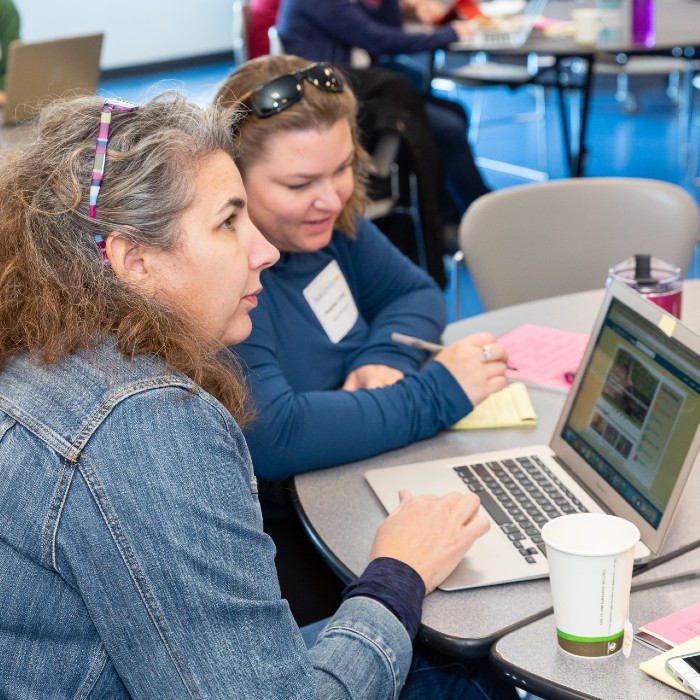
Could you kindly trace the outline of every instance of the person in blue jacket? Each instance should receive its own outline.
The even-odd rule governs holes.
[[[451,346],[423,368],[427,353],[391,342],[391,333],[396,331],[437,342],[447,320],[444,296],[431,278],[395,248],[371,222],[361,216],[368,157],[358,142],[355,96],[330,64],[313,65],[301,58],[265,56],[246,63],[225,80],[216,98],[226,104],[238,104],[239,97],[253,110],[243,124],[237,161],[249,193],[251,216],[266,237],[281,251],[280,261],[263,274],[264,290],[252,315],[254,326],[250,337],[235,349],[244,362],[257,414],[245,431],[259,480],[265,527],[277,545],[277,567],[283,592],[300,624],[327,616],[336,606],[341,590],[338,579],[320,559],[292,511],[286,479],[293,475],[368,457],[431,436],[459,420],[479,401],[505,385],[505,353],[490,334],[482,333]]]
[[[488,525],[473,494],[413,498],[405,492],[396,511],[379,527],[366,571],[349,585],[333,618],[300,632],[279,589],[273,564],[274,546],[263,530],[255,476],[242,431],[251,411],[238,364],[225,348],[246,338],[260,291],[260,273],[279,257],[250,220],[244,186],[233,160],[238,116],[233,110],[201,109],[179,96],[167,95],[137,106],[91,96],[53,103],[40,115],[37,138],[0,167],[0,498],[0,697],[167,700],[298,699],[404,700],[503,697],[514,693],[485,666],[454,660],[439,667],[430,658],[412,653],[424,596],[445,578]]]
[[[324,60],[340,66],[350,65],[352,48],[362,48],[375,58],[381,55],[414,54],[434,51],[473,34],[473,29],[467,21],[456,19],[436,27],[406,31],[404,27],[404,11],[399,0],[329,0],[321,4],[313,0],[282,0],[277,17],[277,27],[286,52],[315,60]]]
[[[437,343],[446,322],[445,298],[434,282],[390,243],[362,213],[367,156],[359,144],[355,121],[356,101],[337,68],[291,56],[266,56],[248,62],[229,76],[215,98],[226,104],[242,103],[253,111],[242,125],[237,162],[249,194],[251,216],[264,235],[281,251],[280,261],[263,273],[264,289],[253,313],[253,333],[235,349],[246,365],[257,416],[245,432],[259,477],[277,481],[292,475],[366,458],[429,437],[455,423],[487,396],[505,386],[506,353],[491,334],[480,333],[451,345],[429,362],[428,353],[392,342],[391,333],[396,331]]]

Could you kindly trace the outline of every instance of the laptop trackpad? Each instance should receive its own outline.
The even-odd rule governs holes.
[[[540,578],[548,575],[548,569],[545,557],[538,551],[529,555],[516,547],[512,542],[508,542],[496,524],[492,522],[490,530],[475,542],[453,572],[438,588],[445,591],[484,586],[533,578]],[[526,561],[528,557],[534,560],[534,564]]]

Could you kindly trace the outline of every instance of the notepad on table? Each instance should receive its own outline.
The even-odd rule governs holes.
[[[537,423],[537,417],[526,387],[523,383],[516,382],[507,385],[504,389],[491,395],[475,407],[474,410],[454,425],[452,429],[477,429],[511,427],[534,427]]]
[[[661,681],[674,688],[687,693],[683,687],[678,683],[674,679],[665,669],[665,663],[671,657],[700,652],[700,636],[697,636],[682,644],[640,663],[640,669],[654,678]]]

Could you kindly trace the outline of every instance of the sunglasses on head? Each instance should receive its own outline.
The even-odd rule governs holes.
[[[338,70],[328,63],[314,63],[306,67],[291,73],[278,76],[244,94],[239,101],[251,110],[258,118],[265,119],[281,112],[299,102],[304,94],[304,85],[305,81],[326,92],[339,93],[344,90],[344,82]]]

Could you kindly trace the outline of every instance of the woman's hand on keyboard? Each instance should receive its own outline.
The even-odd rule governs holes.
[[[469,336],[454,343],[438,354],[434,359],[446,367],[458,382],[474,406],[478,404],[491,394],[504,388],[506,384],[506,373],[507,353],[491,333],[482,332]]]
[[[412,567],[423,579],[428,593],[435,589],[455,568],[472,544],[489,530],[489,522],[485,516],[478,514],[479,500],[474,493],[462,494],[454,492],[441,496],[414,496],[403,490],[400,494],[400,504],[387,518],[378,529],[370,558],[389,557],[402,561]]]

